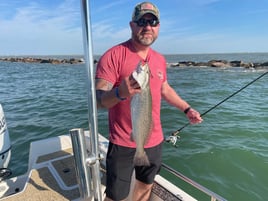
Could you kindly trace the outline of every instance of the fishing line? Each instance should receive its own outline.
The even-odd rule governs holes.
[[[247,84],[243,87],[238,90],[221,101],[217,104],[212,107],[200,115],[201,117],[205,115],[216,108],[217,107],[226,101],[240,92],[258,80],[264,76],[268,73],[268,71],[266,71],[266,72],[262,74],[258,77],[252,81]],[[188,123],[187,123],[179,129],[172,133],[171,136],[170,136],[165,140],[168,142],[172,143],[174,146],[176,143],[178,137],[179,139],[178,133],[186,127],[190,125],[189,121]]]

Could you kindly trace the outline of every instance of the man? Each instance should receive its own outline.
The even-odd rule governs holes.
[[[129,193],[132,173],[135,168],[136,179],[132,201],[144,201],[149,199],[155,175],[159,173],[162,161],[162,143],[164,139],[160,119],[160,114],[161,98],[165,99],[168,103],[185,112],[191,124],[201,123],[202,119],[197,111],[191,108],[189,104],[180,97],[168,83],[166,72],[166,62],[163,56],[149,47],[157,39],[160,25],[160,17],[158,8],[150,2],[144,2],[137,5],[134,9],[130,26],[132,33],[132,37],[127,41],[111,48],[101,57],[97,66],[96,75],[96,94],[98,107],[109,108],[109,145],[106,163],[107,172],[106,201],[111,200],[122,200],[126,199]],[[134,167],[133,160],[136,146],[135,142],[131,140],[131,134],[132,130],[130,106],[131,98],[134,94],[142,92],[139,85],[131,75],[140,62],[148,64],[150,69],[150,81],[152,100],[152,110],[153,126],[150,137],[144,147],[150,162],[150,166],[138,166]]]

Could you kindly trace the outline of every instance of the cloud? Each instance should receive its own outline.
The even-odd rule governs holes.
[[[61,54],[59,53],[65,54],[75,52],[78,50],[82,50],[82,40],[82,36],[80,20],[81,18],[77,8],[76,1],[72,0],[66,0],[52,9],[37,3],[30,3],[25,6],[16,8],[14,15],[10,18],[0,20],[1,31],[0,34],[0,40],[1,46],[6,48],[1,50],[0,55],[11,54]]]
[[[117,10],[114,8],[119,8],[127,2],[124,0],[116,0],[118,1],[112,0],[114,1],[110,1],[107,3],[101,5],[103,6],[100,6],[96,7],[96,10],[92,10],[92,12],[94,12],[96,14],[100,14],[104,13],[108,11]],[[93,1],[92,4],[94,3]]]
[[[265,51],[265,45],[267,41],[267,29],[264,25],[267,21],[266,12],[268,6],[250,3],[241,7],[239,3],[230,4],[222,0],[192,0],[186,1],[178,0],[174,0],[171,7],[163,2],[158,4],[161,11],[161,20],[160,35],[153,47],[164,53],[193,53],[251,51]],[[0,55],[16,55],[27,54],[31,55],[50,54],[83,54],[83,48],[80,1],[74,0],[14,0],[10,1],[0,1],[0,42],[1,46],[0,51]],[[131,32],[128,23],[131,19],[131,15],[135,2],[131,5],[124,0],[117,0],[104,3],[100,1],[91,1],[91,11],[93,44],[94,54],[101,54],[109,48],[130,38]]]
[[[130,28],[126,27],[119,28],[116,26],[105,20],[106,21],[100,21],[92,26],[92,34],[93,38],[94,52],[97,54],[101,54],[110,47],[122,42],[130,38]]]

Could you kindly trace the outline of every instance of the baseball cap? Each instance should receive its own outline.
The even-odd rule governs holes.
[[[158,9],[155,5],[150,2],[143,2],[138,4],[137,4],[134,9],[132,17],[132,21],[136,21],[138,20],[144,15],[148,13],[153,14],[158,20],[159,22],[160,18],[160,14]]]

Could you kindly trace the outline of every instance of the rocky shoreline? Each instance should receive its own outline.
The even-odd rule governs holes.
[[[0,57],[0,61],[9,62],[14,62],[31,63],[39,63],[56,64],[79,64],[84,63],[84,59],[82,58],[72,58],[68,59],[64,58],[65,59],[48,58],[44,58],[26,57],[2,57],[1,59]],[[94,61],[95,64],[98,61]]]
[[[169,67],[187,67],[191,66],[202,67],[236,67],[253,68],[257,68],[268,67],[268,62],[261,63],[255,62],[256,63],[250,62],[244,62],[240,60],[233,61],[221,60],[211,60],[207,62],[199,62],[187,61],[183,61],[176,63],[170,64]]]
[[[252,63],[254,62],[244,62],[240,60],[233,61],[221,60],[211,60],[207,62],[182,61],[180,61],[176,63],[168,63],[167,66],[170,67],[222,67],[235,67],[254,68],[259,68],[268,67],[268,61],[263,63],[258,62]],[[34,63],[38,63],[59,64],[79,64],[84,63],[84,59],[82,58],[59,59],[51,58],[45,58],[25,57],[0,57],[0,61],[9,62],[13,62]],[[98,62],[97,60],[94,60],[94,64]]]

